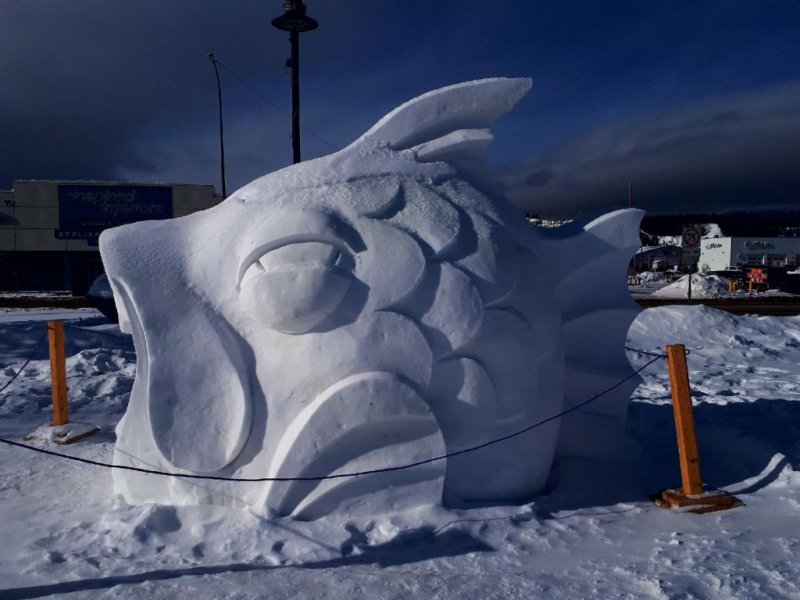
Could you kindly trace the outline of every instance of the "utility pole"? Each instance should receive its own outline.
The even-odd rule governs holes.
[[[637,261],[637,257],[640,252],[641,254],[642,246],[642,235],[640,230],[639,239],[640,237],[640,245],[639,250],[634,256],[633,262],[634,266],[634,276],[638,276]],[[628,182],[628,208],[633,208],[633,186],[632,182]]]
[[[280,30],[289,32],[291,55],[286,64],[291,72],[292,106],[292,147],[294,164],[301,162],[300,134],[300,100],[299,96],[300,58],[299,33],[315,30],[319,25],[317,21],[306,15],[306,7],[303,0],[286,0],[283,5],[284,14],[272,20],[272,25]]]
[[[221,178],[222,193],[223,199],[227,198],[225,166],[224,143],[223,110],[223,103],[221,83],[219,75],[217,60],[214,53],[209,53],[208,56],[214,68],[216,79],[218,95],[219,117],[220,160]]]

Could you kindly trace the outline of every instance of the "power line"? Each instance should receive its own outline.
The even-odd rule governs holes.
[[[233,77],[240,83],[261,99],[283,115],[291,118],[292,114],[284,109],[278,104],[267,97],[257,89],[240,76],[224,63],[217,58],[216,60],[217,64],[227,71]],[[308,127],[301,124],[301,129],[308,133],[334,150],[339,148],[324,137]]]

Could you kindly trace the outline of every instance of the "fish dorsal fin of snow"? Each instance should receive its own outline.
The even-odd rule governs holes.
[[[483,159],[488,144],[494,139],[490,129],[461,129],[413,147],[419,161],[426,162],[442,161],[458,164],[470,161],[479,161]]]
[[[444,160],[449,153],[445,149],[452,148],[457,154],[472,149],[482,150],[491,139],[489,128],[495,120],[510,111],[531,87],[532,81],[526,78],[491,78],[452,85],[429,92],[407,102],[386,115],[352,145],[372,141],[388,144],[391,149],[400,151],[417,147],[421,160]]]

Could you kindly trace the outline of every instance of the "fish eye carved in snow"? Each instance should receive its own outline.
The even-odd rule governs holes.
[[[117,430],[116,463],[236,478],[321,476],[401,465],[466,448],[512,433],[575,404],[632,373],[624,354],[625,334],[637,311],[624,285],[624,270],[638,243],[639,210],[621,210],[548,231],[531,227],[487,179],[484,155],[493,121],[509,111],[531,87],[528,79],[486,79],[435,90],[398,107],[347,148],[328,156],[285,168],[247,184],[215,208],[177,219],[137,223],[105,231],[99,242],[124,329],[134,334],[138,370],[128,409]],[[265,514],[311,519],[332,513],[364,515],[440,502],[450,506],[524,501],[541,492],[555,458],[567,455],[591,456],[611,452],[624,436],[624,409],[638,378],[632,378],[600,401],[531,432],[476,451],[407,470],[319,482],[234,483],[169,480],[123,471],[114,472],[115,489],[131,502],[210,503],[253,507]]]

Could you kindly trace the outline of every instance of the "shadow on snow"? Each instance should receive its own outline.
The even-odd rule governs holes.
[[[85,579],[45,585],[15,588],[0,590],[0,596],[5,600],[18,600],[43,597],[48,595],[107,589],[119,585],[127,585],[175,579],[187,576],[206,576],[231,573],[270,571],[277,569],[322,569],[373,564],[381,568],[477,552],[486,552],[494,550],[482,541],[465,532],[452,530],[437,534],[432,528],[426,527],[404,533],[383,544],[369,546],[363,534],[354,528],[350,529],[351,537],[341,548],[343,556],[315,563],[291,566],[277,566],[258,564],[235,563],[226,565],[198,566],[179,569],[163,569],[134,574]]]

